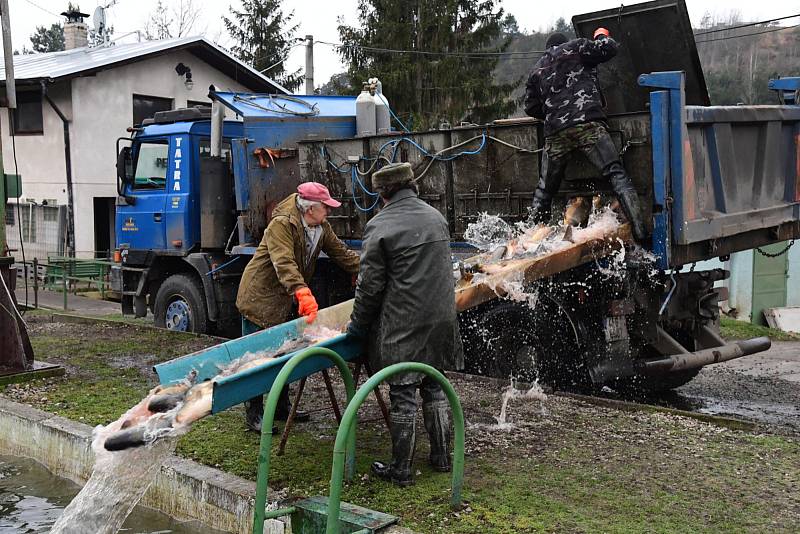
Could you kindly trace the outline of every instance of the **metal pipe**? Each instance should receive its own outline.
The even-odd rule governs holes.
[[[314,95],[314,63],[313,52],[314,40],[313,35],[306,35],[305,66],[305,95]]]
[[[298,508],[291,506],[290,507],[280,508],[273,510],[266,511],[264,514],[264,519],[275,519],[281,517],[290,515],[294,513]]]
[[[710,364],[719,363],[767,350],[771,347],[771,340],[765,336],[751,339],[738,341],[721,346],[683,354],[676,354],[663,359],[642,362],[642,371],[646,374],[659,374],[699,368]]]
[[[63,130],[67,194],[68,198],[67,207],[67,256],[71,257],[75,257],[75,237],[74,214],[74,200],[72,176],[71,163],[71,155],[69,125],[69,121],[60,109],[47,93],[45,81],[41,83],[42,94],[43,98],[47,101],[61,120],[63,125]]]
[[[337,433],[335,444],[328,504],[326,534],[339,534],[339,519],[341,500],[342,482],[346,451],[349,443],[354,442],[358,409],[371,392],[382,382],[393,375],[404,372],[417,372],[425,374],[440,384],[448,399],[452,411],[455,432],[454,441],[454,456],[452,470],[451,506],[455,509],[461,505],[461,493],[463,482],[465,433],[464,428],[464,416],[459,399],[453,387],[441,372],[426,364],[415,362],[402,362],[387,367],[375,374],[361,386],[353,399],[348,403]]]
[[[212,100],[211,127],[211,157],[221,157],[221,152],[222,134],[225,112],[224,106],[217,100]]]
[[[34,278],[33,282],[34,296],[34,308],[38,310],[38,259],[34,256],[33,262],[33,266]]]
[[[312,347],[292,357],[283,367],[271,385],[269,394],[264,407],[260,447],[258,459],[258,470],[253,529],[253,534],[262,534],[264,522],[267,517],[265,509],[267,500],[268,482],[272,436],[271,430],[273,425],[275,412],[280,394],[295,368],[308,358],[315,357],[323,357],[328,359],[338,368],[346,389],[348,404],[353,399],[355,392],[355,387],[352,375],[345,361],[335,351],[322,347]],[[348,453],[348,480],[352,477],[355,467],[355,433],[347,442],[346,447]]]
[[[0,0],[0,15],[2,27],[2,36],[4,56],[6,93],[7,105],[8,109],[16,109],[17,105],[15,83],[13,53],[11,38],[10,17],[10,12],[8,0]]]

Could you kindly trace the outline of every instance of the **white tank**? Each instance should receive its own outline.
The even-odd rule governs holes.
[[[389,104],[382,92],[382,84],[378,78],[371,78],[369,81],[375,88],[376,123],[376,130],[377,134],[385,134],[391,132],[391,125]]]
[[[376,131],[376,121],[375,100],[373,95],[371,94],[369,84],[364,84],[363,89],[356,100],[356,127],[358,136],[364,136],[375,135]]]

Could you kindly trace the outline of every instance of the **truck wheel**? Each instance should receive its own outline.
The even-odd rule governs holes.
[[[503,302],[475,317],[465,331],[462,324],[462,334],[467,334],[467,372],[502,378],[514,377],[529,382],[536,380],[553,386],[577,382],[575,364],[580,361],[579,348],[575,334],[569,320],[548,297],[541,297],[535,311],[522,304],[511,302]]]
[[[199,333],[207,333],[208,319],[203,292],[198,282],[191,276],[184,274],[177,274],[169,277],[161,285],[156,296],[154,309],[155,325],[159,327],[175,331],[185,331]]]

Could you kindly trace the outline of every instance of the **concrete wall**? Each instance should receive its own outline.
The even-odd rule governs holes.
[[[751,322],[753,287],[753,250],[749,250],[732,254],[729,264],[730,264],[731,276],[729,283],[729,308],[737,310],[733,315],[736,319]]]
[[[79,257],[91,257],[95,245],[93,197],[116,197],[116,138],[129,136],[125,129],[133,124],[133,93],[173,99],[173,108],[185,107],[188,101],[207,101],[207,88],[212,84],[223,90],[246,91],[245,87],[188,52],[179,51],[117,67],[89,76],[78,78],[49,87],[48,92],[70,121],[70,136],[72,160],[76,249]],[[19,171],[23,177],[23,197],[33,199],[40,203],[42,199],[56,199],[59,204],[67,203],[62,122],[47,103],[43,103],[44,135],[16,136],[16,149]],[[11,144],[6,113],[0,113],[0,123],[7,172],[13,172]],[[191,90],[185,88],[184,77],[177,75],[174,69],[180,61],[191,68],[194,86]]]
[[[2,107],[0,114],[0,129],[2,129],[2,148],[5,173],[15,173],[13,150],[15,143],[16,151],[17,173],[22,175],[22,191],[23,199],[30,198],[40,202],[44,199],[55,199],[60,204],[66,204],[67,199],[63,135],[63,123],[49,103],[42,101],[43,134],[34,134],[16,135],[12,145],[8,115],[8,109]],[[72,103],[70,82],[63,82],[49,86],[47,90],[50,97],[68,118],[72,116]]]
[[[787,282],[787,306],[800,306],[800,242],[796,242],[789,251],[789,267],[788,265],[789,276]]]

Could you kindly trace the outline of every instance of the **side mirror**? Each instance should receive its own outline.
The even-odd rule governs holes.
[[[116,167],[117,171],[118,184],[121,186],[130,182],[131,172],[131,148],[127,146],[121,149],[118,154]]]

